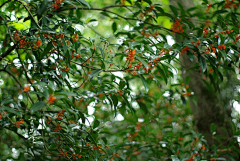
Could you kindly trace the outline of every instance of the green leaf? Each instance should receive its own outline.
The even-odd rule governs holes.
[[[102,55],[103,60],[105,60],[105,54],[101,47],[97,46],[97,47],[100,51]]]
[[[211,131],[212,133],[215,132],[216,127],[214,123],[212,123],[211,126]]]
[[[148,68],[148,63],[144,60],[138,56],[135,56],[135,58],[139,60],[145,67],[147,70]]]
[[[113,33],[115,33],[117,29],[117,25],[116,22],[113,22],[112,27]]]
[[[22,117],[22,113],[18,111],[13,110],[11,107],[6,106],[2,106],[1,108],[0,106],[0,111],[6,111],[10,113],[12,113],[19,116],[20,117]]]
[[[46,104],[45,102],[41,101],[36,103],[31,107],[31,113],[33,113],[43,108]]]
[[[93,129],[94,129],[99,126],[100,122],[97,120],[94,121]]]
[[[62,39],[63,44],[64,54],[67,52],[67,46],[65,40],[66,39]]]
[[[118,100],[117,96],[113,95],[112,94],[112,98],[111,96],[113,102],[115,113],[115,117],[116,115],[116,109],[118,104]]]
[[[170,9],[171,9],[175,16],[178,16],[178,13],[177,8],[172,5],[169,5]]]
[[[89,4],[84,0],[76,0],[81,4],[82,3],[83,4],[87,6],[88,6],[89,10],[91,8]]]
[[[42,58],[47,55],[52,48],[53,44],[52,46],[52,42],[49,42],[46,48],[45,48],[43,53],[42,54]]]
[[[12,100],[14,99],[8,98],[4,99],[1,103],[1,105],[3,105],[7,104],[14,101]]]
[[[148,92],[149,88],[148,89],[148,85],[145,79],[141,74],[140,77],[145,88],[146,92]]]
[[[181,161],[176,157],[178,156],[172,155],[171,154],[172,161]]]
[[[205,58],[201,56],[199,56],[198,61],[199,59],[199,64],[202,69],[202,72],[206,72],[205,71],[207,67],[207,64]]]
[[[159,64],[157,67],[159,72],[163,78],[166,84],[167,84],[167,78],[165,73],[163,69],[159,67]]]
[[[93,71],[92,71],[90,75],[89,74],[90,79],[91,79],[96,76],[98,76],[99,73],[102,72],[102,69],[98,69]]]
[[[39,18],[40,17],[44,14],[45,11],[46,13],[48,6],[47,8],[48,2],[48,0],[45,0],[41,1],[41,4],[37,11],[39,11],[37,13]]]
[[[135,111],[132,107],[128,100],[127,99],[125,95],[122,95],[123,98],[125,102],[131,111],[135,112]]]

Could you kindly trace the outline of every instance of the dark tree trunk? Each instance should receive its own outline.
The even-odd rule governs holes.
[[[190,100],[190,104],[194,118],[194,121],[198,131],[203,134],[210,148],[213,144],[217,145],[217,149],[223,149],[230,145],[228,144],[235,139],[231,136],[233,136],[233,129],[231,119],[231,112],[227,111],[226,108],[230,109],[230,100],[223,100],[220,93],[216,92],[210,92],[206,87],[203,81],[202,82],[203,74],[198,70],[188,70],[198,61],[192,62],[187,55],[183,55],[179,57],[182,62],[182,76],[184,81],[187,75],[190,77],[189,88],[194,92],[194,96],[198,99],[196,104],[193,100]],[[181,3],[184,8],[187,9],[194,6],[193,0],[170,0],[170,4],[178,8],[177,2]],[[221,139],[220,142],[216,141],[216,138],[213,137],[211,130],[211,124],[215,124],[216,130],[215,128],[216,135],[221,135],[226,137],[226,139]],[[183,41],[176,37],[175,41],[180,42]],[[223,156],[229,159],[226,155]],[[194,21],[196,26],[196,21]]]

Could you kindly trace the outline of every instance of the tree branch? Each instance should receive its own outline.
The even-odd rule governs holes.
[[[16,47],[17,45],[15,43],[15,45],[8,48],[8,50],[3,53],[0,57],[0,61],[13,51]]]

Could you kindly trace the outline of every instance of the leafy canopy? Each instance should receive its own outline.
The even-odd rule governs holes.
[[[231,71],[237,71],[239,64],[239,39],[239,3],[229,0],[211,3],[206,0],[197,7],[186,9],[178,2],[178,8],[164,4],[156,4],[149,0],[134,0],[99,1],[69,0],[31,0],[27,1],[21,0],[0,0],[0,28],[1,32],[0,39],[0,70],[1,92],[0,123],[1,137],[0,156],[4,159],[26,160],[31,158],[37,160],[95,160],[164,160],[171,159],[177,161],[179,157],[186,160],[201,159],[214,160],[220,154],[232,151],[239,154],[239,149],[231,145],[226,149],[220,151],[216,147],[214,152],[208,152],[209,148],[203,136],[194,130],[188,98],[195,99],[194,95],[188,85],[190,78],[188,77],[183,81],[178,73],[182,63],[179,59],[179,55],[187,55],[193,64],[193,68],[188,70],[199,70],[204,76],[203,81],[210,92],[219,92],[222,83],[226,82],[224,74]],[[169,45],[170,37],[176,36],[184,41]],[[235,136],[240,132],[235,128]],[[213,136],[215,129],[213,124],[212,129]]]

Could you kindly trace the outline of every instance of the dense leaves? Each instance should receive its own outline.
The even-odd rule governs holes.
[[[211,3],[206,0],[197,7],[186,9],[179,3],[179,8],[164,3],[156,4],[150,0],[119,0],[102,2],[98,1],[72,0],[13,1],[0,0],[0,30],[4,33],[0,35],[0,83],[1,89],[0,126],[1,136],[0,155],[1,159],[26,160],[30,159],[41,160],[171,160],[221,160],[219,156],[226,155],[234,159],[239,152],[236,138],[239,134],[239,117],[234,117],[234,138],[227,149],[221,149],[217,147],[209,147],[203,135],[197,132],[194,126],[188,99],[196,100],[188,84],[190,78],[186,78],[184,83],[179,74],[182,63],[178,56],[187,55],[194,65],[193,70],[198,70],[204,74],[203,80],[209,92],[219,92],[221,87],[226,83],[226,73],[239,74],[239,51],[240,39],[239,3],[229,0]],[[223,136],[215,135],[215,126],[211,125],[212,136],[220,143]],[[173,36],[178,36],[182,43],[170,41]],[[231,101],[238,100],[236,93]]]

